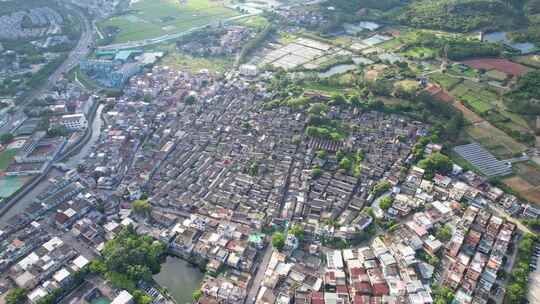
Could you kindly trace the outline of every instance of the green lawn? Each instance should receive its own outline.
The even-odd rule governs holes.
[[[2,171],[6,169],[9,166],[17,152],[17,149],[7,149],[0,153],[0,171]]]
[[[221,1],[203,0],[188,0],[182,4],[177,0],[139,0],[132,5],[126,14],[115,16],[103,22],[99,22],[99,27],[103,31],[108,27],[117,27],[119,31],[113,42],[118,43],[131,41],[135,41],[188,30],[192,28],[218,22],[229,17],[239,15],[236,11],[226,8]]]

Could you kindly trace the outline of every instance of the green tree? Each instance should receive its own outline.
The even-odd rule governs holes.
[[[290,233],[296,237],[299,241],[303,241],[304,237],[304,230],[302,226],[298,224],[294,224],[289,230],[289,234]]]
[[[69,133],[68,129],[64,126],[56,126],[47,130],[47,135],[50,137],[66,137]]]
[[[381,209],[386,210],[390,209],[392,207],[393,203],[394,200],[392,196],[386,196],[380,200],[379,205]]]
[[[6,304],[18,304],[25,303],[26,296],[28,292],[26,289],[20,288],[15,288],[11,290],[10,290],[6,296],[5,301]]]
[[[372,194],[376,197],[380,196],[381,195],[391,189],[392,186],[390,182],[386,180],[382,180],[375,185],[372,190]]]
[[[451,160],[446,156],[438,152],[437,152],[430,155],[426,158],[420,161],[418,165],[425,170],[425,177],[429,179],[434,177],[435,174],[449,174],[452,170],[453,164]]]
[[[144,293],[143,291],[139,290],[134,290],[132,294],[134,299],[137,304],[149,304],[152,302],[152,298]]]
[[[523,299],[525,298],[525,290],[522,284],[517,283],[513,283],[508,286],[506,296],[509,303],[514,304],[518,304],[523,303]]]
[[[107,242],[102,252],[103,258],[103,262],[107,270],[106,277],[115,285],[127,289],[134,288],[135,284],[138,280],[147,280],[152,277],[148,273],[154,274],[159,273],[160,269],[161,258],[165,252],[165,245],[149,236],[138,235],[131,225],[121,231],[113,240]],[[102,271],[102,265],[96,268]]]
[[[285,244],[285,237],[283,233],[279,232],[275,232],[272,236],[272,243],[273,247],[279,251],[281,251],[283,248]]]
[[[326,104],[320,103],[314,103],[309,107],[308,112],[309,114],[318,115],[323,115],[328,111],[328,107]]]
[[[352,164],[351,160],[347,157],[344,157],[339,163],[339,168],[343,170],[348,171],[352,168]]]
[[[148,200],[137,200],[132,203],[132,208],[135,213],[141,215],[145,216],[149,216],[151,212],[151,206]]]
[[[322,160],[325,160],[327,156],[327,152],[324,150],[319,150],[316,155],[316,157]]]
[[[195,290],[192,294],[192,298],[194,301],[198,301],[202,296],[203,294],[201,290],[202,289],[199,289]]]
[[[5,133],[0,135],[0,144],[6,144],[13,140],[14,136],[13,134],[9,133]]]
[[[92,260],[89,265],[89,268],[92,273],[101,274],[105,274],[107,271],[107,267],[102,260],[96,259],[94,260]]]
[[[314,179],[318,179],[322,174],[322,170],[318,167],[314,167],[311,172],[311,177]]]
[[[248,170],[248,174],[251,176],[257,176],[259,173],[259,165],[258,161],[252,161],[249,165]]]
[[[450,240],[452,236],[452,232],[451,227],[445,225],[437,229],[437,230],[435,235],[437,239],[444,243],[449,241]]]
[[[184,99],[184,103],[188,105],[192,105],[196,103],[197,101],[197,99],[195,95],[191,94],[187,95]]]

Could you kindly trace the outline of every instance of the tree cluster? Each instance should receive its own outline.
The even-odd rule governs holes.
[[[506,302],[512,304],[518,304],[523,303],[523,299],[526,299],[528,281],[530,270],[529,266],[535,243],[538,241],[538,236],[530,234],[526,234],[519,243],[518,248],[518,253],[516,261],[514,263],[514,268],[511,273],[510,282],[507,288],[506,298]]]
[[[452,161],[446,156],[438,152],[436,152],[421,160],[418,164],[419,167],[425,170],[424,176],[428,179],[432,179],[436,174],[440,174],[444,175],[449,173],[452,171],[453,165]]]
[[[377,197],[390,190],[392,186],[390,182],[386,180],[381,180],[383,181],[378,182],[373,188],[371,192],[373,196]]]
[[[119,233],[116,238],[107,242],[102,253],[103,259],[91,261],[90,270],[93,272],[102,274],[117,288],[127,289],[129,291],[136,291],[136,283],[141,280],[147,282],[151,281],[153,274],[159,273],[161,259],[165,252],[165,245],[149,236],[138,235],[132,226],[128,226]]]

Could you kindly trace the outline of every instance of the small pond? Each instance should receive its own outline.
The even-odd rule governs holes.
[[[506,32],[491,32],[493,33],[488,33],[484,35],[484,40],[490,42],[496,43],[497,42],[502,42],[505,44],[510,46],[515,49],[520,51],[523,54],[529,53],[535,50],[536,46],[532,43],[528,42],[520,43],[513,43],[508,39],[507,34]]]
[[[195,267],[183,260],[178,258],[169,256],[161,266],[161,270],[159,274],[153,276],[154,280],[162,287],[166,287],[170,294],[178,304],[192,303],[192,292],[199,288],[204,276],[204,274],[196,267]]]

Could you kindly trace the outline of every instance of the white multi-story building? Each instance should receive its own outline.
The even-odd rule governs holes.
[[[244,64],[239,67],[239,71],[241,75],[251,77],[257,76],[257,75],[259,71],[257,66],[248,64]]]
[[[60,120],[59,122],[69,130],[72,131],[85,130],[88,125],[88,123],[84,114],[78,113],[80,114],[75,114],[63,115]]]

